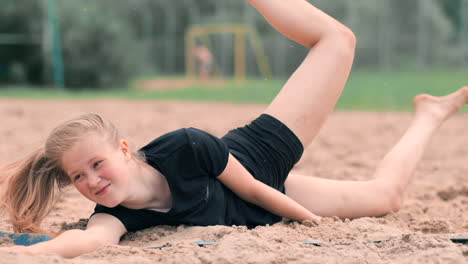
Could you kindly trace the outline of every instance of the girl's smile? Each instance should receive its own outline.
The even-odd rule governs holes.
[[[95,195],[100,196],[101,196],[107,193],[108,189],[109,189],[111,184],[109,184],[107,185],[97,192]]]
[[[108,207],[114,207],[124,201],[128,195],[125,188],[128,184],[130,152],[126,144],[123,140],[118,147],[109,143],[105,137],[97,134],[94,134],[83,138],[78,141],[67,151],[63,154],[62,161],[63,168],[67,173],[75,187],[88,199]]]
[[[153,168],[145,163],[142,166],[133,159],[131,152],[126,141],[120,140],[119,145],[111,144],[104,136],[97,134],[91,134],[77,141],[69,150],[65,151],[62,157],[62,166],[74,185],[80,193],[90,200],[107,207],[114,207],[120,204],[126,207],[138,209],[145,208],[170,208],[171,204],[171,195],[165,177]]]

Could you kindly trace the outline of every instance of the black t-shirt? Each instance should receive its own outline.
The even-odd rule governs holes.
[[[253,204],[244,201],[221,183],[217,178],[224,170],[227,164],[229,152],[229,146],[222,140],[204,131],[193,128],[184,128],[162,135],[139,150],[146,155],[147,163],[159,171],[166,177],[172,196],[172,209],[165,213],[152,210],[142,209],[137,210],[124,207],[120,205],[113,208],[108,208],[98,204],[93,214],[102,213],[113,215],[121,221],[129,232],[159,225],[180,225],[180,224],[205,226],[210,225],[245,225],[249,227],[277,223],[281,218]]]

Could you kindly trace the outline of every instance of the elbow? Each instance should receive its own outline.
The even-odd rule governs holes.
[[[87,251],[92,252],[106,245],[110,245],[114,243],[110,243],[108,240],[96,237],[90,237],[89,240],[89,247],[87,250]]]
[[[54,246],[51,251],[58,254],[65,258],[72,258],[88,253],[90,253],[105,245],[110,243],[108,241],[92,234],[85,230],[74,229],[63,232],[59,237],[62,236],[63,238],[59,245],[54,244]]]
[[[88,233],[86,230],[73,229],[66,232],[70,232],[69,236],[73,235],[73,237],[78,238],[81,243],[78,244],[74,250],[65,250],[61,255],[66,258],[73,258],[85,254],[90,253],[107,244],[108,242],[98,237]]]
[[[118,245],[119,243],[119,239],[115,240],[111,238],[102,236],[91,235],[89,238],[89,246],[87,250],[88,252],[92,252],[102,247],[107,246],[114,245]]]

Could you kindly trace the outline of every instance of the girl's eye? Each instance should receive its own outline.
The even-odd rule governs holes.
[[[97,168],[102,162],[103,161],[98,161],[94,163],[93,164],[93,168]]]
[[[75,182],[83,178],[83,175],[81,174],[76,175],[74,178],[73,178]]]

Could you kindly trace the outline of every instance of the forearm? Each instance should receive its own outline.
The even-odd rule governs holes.
[[[66,231],[55,238],[49,241],[43,242],[30,246],[28,251],[33,254],[41,254],[52,253],[60,255],[64,257],[69,258],[75,257],[83,254],[91,252],[103,245],[99,240],[95,239],[91,236],[87,232],[82,230],[75,229]]]
[[[294,220],[302,221],[303,220],[312,220],[316,222],[321,218],[315,215],[293,200],[282,193],[254,178],[243,166],[237,159],[230,154],[227,165],[225,169],[218,178],[222,183],[244,200],[257,205],[275,214]]]
[[[284,194],[258,181],[254,189],[252,197],[249,202],[253,203],[273,213],[284,217],[293,220],[301,221],[306,220],[312,220],[316,222],[322,219],[308,210],[295,201]]]
[[[331,17],[304,0],[248,0],[249,3],[256,8],[275,29],[289,38],[307,47],[311,47],[328,34],[332,34],[348,29]]]

